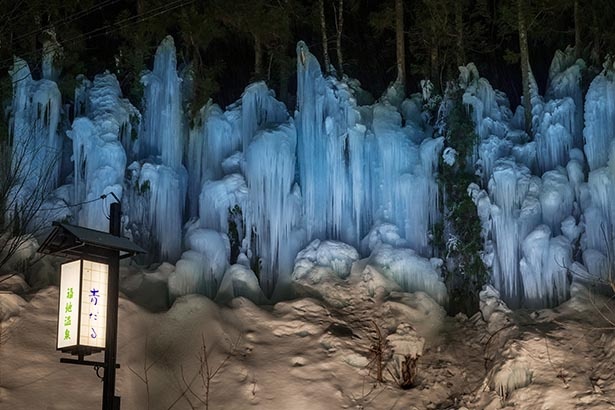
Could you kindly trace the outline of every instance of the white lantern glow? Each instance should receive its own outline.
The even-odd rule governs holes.
[[[60,287],[60,303],[58,313],[58,326],[57,349],[77,353],[91,352],[101,350],[105,348],[108,277],[108,265],[101,263],[83,259],[63,264],[61,268]]]

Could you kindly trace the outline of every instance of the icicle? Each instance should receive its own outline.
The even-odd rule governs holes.
[[[120,141],[122,127],[129,121],[129,116],[136,114],[136,109],[126,100],[121,98],[121,93],[118,81],[113,74],[106,73],[96,76],[91,86],[87,92],[87,102],[83,105],[87,108],[86,117],[79,117],[74,120],[71,131],[66,132],[73,142],[73,162],[74,166],[73,177],[75,202],[92,201],[104,194],[114,193],[121,198],[123,193],[123,184],[127,159],[125,151]],[[78,221],[80,225],[104,231],[108,230],[108,222],[104,215],[109,205],[98,202],[92,202],[84,205],[79,212]]]

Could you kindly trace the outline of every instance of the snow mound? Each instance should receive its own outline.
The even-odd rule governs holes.
[[[257,277],[253,271],[247,267],[241,264],[234,264],[229,267],[225,273],[216,297],[216,302],[225,302],[237,297],[244,297],[257,304],[265,304],[267,300],[260,287]]]
[[[11,292],[5,291],[0,291],[0,322],[3,322],[12,317],[19,315],[22,309],[26,306],[27,302],[23,298]]]
[[[324,278],[332,275],[343,279],[349,276],[352,264],[359,259],[359,255],[355,248],[342,242],[332,241],[322,241],[315,239],[306,248],[299,252],[295,260],[295,267],[292,276],[293,280],[307,280],[313,283],[318,283]]]
[[[168,282],[170,274],[175,270],[174,266],[168,263],[163,263],[154,272],[139,271],[123,269],[121,272],[120,287],[121,291],[133,301],[139,305],[144,307],[153,312],[157,312],[166,310],[170,307],[169,298]]]
[[[186,240],[189,250],[183,253],[181,259],[177,262],[175,271],[170,275],[168,283],[171,301],[180,296],[196,293],[201,294],[213,299],[216,295],[227,267],[230,254],[230,244],[226,235],[212,230],[192,227],[187,231]]]
[[[412,249],[404,248],[395,249],[389,245],[382,245],[375,250],[370,257],[369,263],[386,277],[396,282],[404,290],[410,292],[422,291],[426,293],[443,306],[446,302],[448,297],[446,288],[440,277],[440,268],[442,261],[436,258],[428,259],[421,257]]]

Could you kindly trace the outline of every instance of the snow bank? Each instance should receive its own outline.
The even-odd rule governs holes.
[[[446,302],[448,297],[446,288],[440,277],[440,269],[442,262],[440,259],[432,258],[431,260],[421,257],[413,249],[403,248],[396,249],[388,245],[382,245],[373,252],[369,259],[369,264],[375,268],[386,277],[396,282],[404,290],[410,292],[422,291],[426,293],[443,306]]]

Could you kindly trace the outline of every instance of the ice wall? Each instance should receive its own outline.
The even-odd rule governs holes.
[[[262,81],[247,86],[240,101],[223,113],[215,108],[205,119],[204,126],[208,127],[203,149],[210,152],[201,157],[201,186],[198,204],[199,223],[201,227],[215,230],[224,234],[229,233],[229,218],[237,219],[234,226],[241,241],[240,256],[257,271],[260,284],[266,296],[271,297],[279,279],[288,283],[293,266],[294,257],[304,244],[304,236],[300,192],[295,186],[297,136],[295,126],[284,105],[275,98],[271,90]],[[232,152],[238,149],[244,150],[241,154]],[[237,205],[240,210],[240,214],[233,210]]]
[[[236,107],[225,112],[216,104],[208,103],[200,110],[194,127],[190,129],[188,148],[186,154],[186,166],[189,176],[188,199],[188,208],[189,216],[193,217],[198,215],[199,198],[203,184],[209,180],[217,180],[223,177],[224,173],[222,162],[242,147],[242,136],[239,125],[240,107]]]
[[[155,55],[153,71],[146,74],[142,77],[142,82],[145,88],[144,97],[146,108],[143,118],[142,131],[140,135],[140,158],[146,158],[152,156],[161,156],[163,163],[173,168],[181,168],[183,155],[183,145],[182,130],[184,121],[181,103],[181,81],[177,74],[177,66],[175,45],[172,36],[167,36],[158,47]]]
[[[615,68],[611,60],[607,59],[604,65],[604,69],[592,82],[586,95],[585,110],[585,127],[583,131],[585,142],[585,153],[590,170],[587,183],[580,186],[580,192],[586,194],[581,204],[583,215],[585,230],[581,238],[582,260],[592,280],[607,281],[612,274],[614,244],[615,234],[614,224],[615,220],[615,207],[613,200],[615,193],[615,128]]]
[[[96,76],[83,98],[87,101],[84,116],[76,118],[67,134],[73,143],[73,178],[75,202],[93,201],[103,195],[113,192],[121,199],[124,191],[123,183],[126,166],[126,154],[120,140],[124,130],[130,127],[130,117],[137,114],[136,109],[127,100],[122,98],[118,81],[113,74],[106,73]],[[91,202],[83,205],[78,212],[77,222],[80,225],[104,231],[108,231],[108,221],[105,215],[108,214],[109,203]]]
[[[293,198],[292,190],[295,178],[295,165],[296,131],[292,123],[287,122],[278,125],[274,128],[262,129],[256,133],[246,152],[246,179],[249,191],[249,200],[248,211],[245,215],[246,219],[246,232],[247,248],[256,253],[248,256],[259,258],[261,262],[259,282],[266,296],[272,295],[280,276],[288,279],[293,269],[294,256],[302,247],[304,239],[300,227],[301,209]]]
[[[431,139],[419,126],[422,122],[420,114],[396,87],[390,87],[379,102],[372,105],[359,107],[348,85],[331,77],[323,77],[320,66],[305,44],[300,41],[297,47],[298,94],[295,117],[298,137],[297,157],[308,239],[338,239],[357,247],[375,222],[391,222],[398,226],[412,247],[421,254],[429,256],[432,250],[428,242],[428,232],[438,219],[437,206],[438,189],[435,180],[439,155],[443,145],[442,139]],[[406,115],[407,126],[402,126],[402,116],[399,109]]]
[[[571,131],[573,138],[573,146],[576,148],[582,148],[583,144],[583,134],[584,110],[583,91],[581,88],[581,84],[583,77],[583,73],[586,69],[586,63],[581,59],[576,59],[574,49],[569,46],[565,51],[557,50],[550,66],[548,82],[545,98],[550,100],[570,98],[574,104],[574,115],[569,119],[575,125]]]
[[[489,134],[480,135],[477,151],[477,165],[486,187],[482,192],[476,184],[468,189],[476,204],[485,242],[483,260],[492,273],[492,283],[511,307],[535,307],[553,306],[566,300],[569,294],[568,268],[572,265],[572,254],[584,226],[580,218],[581,209],[589,202],[589,190],[585,185],[583,153],[574,148],[579,128],[576,118],[578,111],[574,99],[578,97],[578,74],[583,62],[576,63],[575,68],[566,71],[571,65],[556,58],[551,69],[551,83],[549,95],[546,99],[539,95],[535,83],[532,92],[534,141],[520,128],[521,109],[511,118],[505,105],[486,111],[482,107],[495,107],[490,92],[479,93],[480,88],[489,89],[479,81],[471,66],[461,71],[460,83],[465,86],[464,102],[471,107],[479,134],[488,129]]]
[[[169,36],[162,41],[156,52],[153,71],[144,75],[142,81],[145,87],[144,96],[145,108],[142,125],[138,138],[139,155],[138,164],[131,165],[132,175],[128,189],[132,190],[130,197],[135,204],[130,206],[140,213],[131,212],[129,216],[134,237],[148,237],[147,231],[154,233],[149,238],[155,240],[142,244],[149,248],[151,261],[169,261],[174,263],[180,256],[182,248],[182,228],[185,203],[188,187],[188,175],[183,163],[183,142],[186,134],[185,121],[182,106],[181,81],[177,74],[176,52],[173,39]]]
[[[584,150],[590,170],[594,170],[607,165],[608,155],[611,142],[615,134],[615,83],[612,78],[613,73],[606,70],[593,80],[586,95],[585,108],[585,127],[583,131],[583,135],[585,142]]]
[[[26,62],[19,58],[15,57],[13,65],[9,72],[13,83],[13,100],[10,108],[9,125],[9,134],[12,145],[12,167],[18,179],[9,193],[12,198],[9,202],[19,208],[33,196],[43,198],[51,192],[59,183],[62,147],[62,140],[58,130],[61,111],[61,95],[55,82],[45,79],[34,81]]]
[[[297,108],[295,115],[298,139],[297,146],[297,157],[299,173],[299,180],[303,194],[307,233],[309,239],[341,239],[355,245],[358,240],[357,233],[362,231],[360,224],[364,210],[361,194],[370,183],[366,178],[363,159],[365,127],[357,123],[359,115],[355,108],[356,103],[347,85],[337,81],[333,77],[324,78],[318,61],[309,51],[305,43],[299,42],[297,46]],[[346,226],[350,232],[344,231]]]

